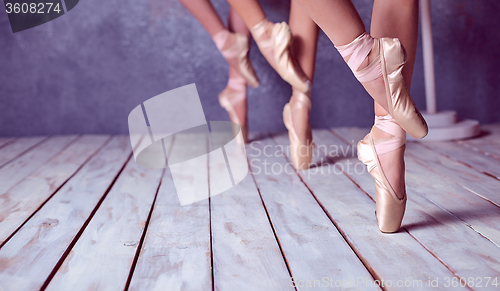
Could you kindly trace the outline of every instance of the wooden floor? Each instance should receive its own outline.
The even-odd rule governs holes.
[[[133,160],[129,137],[96,135],[14,138],[0,138],[0,290],[233,290],[378,289],[386,290],[401,289],[425,290],[449,289],[500,290],[500,125],[482,126],[484,132],[480,138],[454,142],[408,143],[406,158],[408,203],[402,229],[396,234],[381,234],[376,225],[373,179],[356,157],[355,145],[368,131],[356,128],[339,128],[313,131],[317,150],[312,169],[297,173],[291,168],[289,156],[275,154],[275,150],[288,144],[287,134],[257,135],[247,149],[253,172],[235,187],[219,195],[185,206],[180,206],[169,170],[140,168]],[[207,169],[215,167],[207,161]]]

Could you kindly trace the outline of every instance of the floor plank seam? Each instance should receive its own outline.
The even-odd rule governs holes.
[[[12,138],[12,139],[5,143],[0,146],[0,150],[4,148],[5,147],[6,147],[15,142],[18,138]]]
[[[423,142],[417,142],[420,144],[424,147],[440,155],[448,158],[454,161],[462,164],[480,173],[488,176],[500,181],[500,178],[496,176],[495,175],[478,169],[471,165],[457,159],[449,155],[443,153],[439,151],[434,149]]]
[[[134,256],[134,258],[124,289],[124,291],[128,291],[136,267],[139,259],[140,255],[145,239],[154,209],[160,188],[162,184],[163,178],[167,170],[163,169],[159,184],[156,190],[155,196],[152,203],[145,225],[143,232]]]
[[[308,190],[309,192],[321,208],[333,225],[337,230],[347,244],[370,274],[374,280],[382,280],[371,267],[366,260],[353,245],[348,238],[346,234],[331,216],[327,210],[324,206],[315,195],[312,190],[309,186],[303,179],[295,168],[294,171],[302,183]],[[291,162],[288,156],[284,155],[285,159],[289,162]],[[270,136],[276,145],[277,143],[275,139],[274,136]],[[330,158],[326,156],[327,161],[332,162]],[[379,287],[383,290],[386,288]],[[344,174],[346,173],[342,171]]]
[[[442,263],[442,265],[450,271],[454,277],[455,277],[459,280],[462,278],[450,267],[442,260],[435,254],[422,243],[414,236],[411,233],[406,227],[403,227],[404,230],[418,243],[434,257],[440,262]],[[471,290],[475,290],[471,288],[467,286],[468,289]]]
[[[487,237],[477,230],[471,225],[461,218],[456,215],[452,212],[443,207],[424,194],[419,193],[418,195],[422,196],[422,197],[442,210],[447,213],[451,215],[457,219],[461,222],[466,226],[471,229],[476,233],[487,240],[495,245],[495,246],[500,247],[499,245],[492,241]]]
[[[469,188],[464,185],[459,185],[461,186],[465,189],[478,196],[483,199],[500,208],[500,204],[495,203],[497,202],[492,201],[486,197],[481,194],[476,192],[473,190]]]
[[[26,224],[51,198],[75,175],[81,168],[81,165],[73,175],[72,175],[46,199],[21,225],[17,228],[15,229],[13,233],[6,238],[1,244],[0,242],[0,249]],[[62,148],[60,152],[56,154],[48,160],[45,162],[47,163],[53,159],[54,159],[62,152],[75,142],[76,140],[80,139],[80,136],[78,137],[63,148]],[[12,185],[12,187],[7,190],[7,192],[9,191],[21,183],[33,173],[29,173],[28,176],[23,179],[16,184]],[[86,163],[89,160],[86,160],[82,165]],[[38,168],[34,170],[35,172]]]
[[[210,251],[211,273],[212,288],[210,289],[213,291],[215,290],[215,276],[214,271],[215,273],[213,254],[214,254],[213,249],[213,241],[212,220],[211,193],[210,188],[211,184],[210,183],[210,155],[207,155],[207,174],[208,196],[208,200],[209,222],[209,231]],[[213,147],[213,142],[211,139],[211,135],[210,134],[207,143],[208,149],[210,145],[209,142],[212,142],[212,149]]]
[[[267,217],[268,221],[269,222],[274,235],[275,239],[277,243],[281,254],[285,263],[287,270],[289,274],[290,278],[294,278],[288,261],[285,254],[281,243],[278,236],[274,225],[268,211],[262,196],[261,191],[255,178],[250,165],[252,163],[251,162],[247,156],[247,159],[249,167],[249,174],[250,174],[259,194],[260,199]],[[294,289],[298,291],[297,287],[295,286],[294,285]]]
[[[479,193],[478,193],[464,185],[460,184],[460,183],[455,181],[449,180],[450,183],[453,183],[461,187],[469,192],[474,195],[475,195],[500,208],[500,205],[491,200],[484,196]],[[430,167],[416,158],[412,156],[408,156],[408,158],[412,160],[422,166],[426,168],[430,171],[446,179],[447,177],[434,170]]]
[[[103,202],[119,177],[125,168],[130,159],[133,157],[133,153],[131,151],[128,157],[118,172],[116,176],[115,176],[107,189],[82,226],[70,243],[61,257],[58,261],[46,280],[45,281],[39,291],[44,291],[48,286],[55,275],[73,248],[76,244],[88,225]]]
[[[460,141],[454,141],[454,143],[462,147],[467,149],[483,155],[487,157],[493,158],[500,161],[500,157],[496,155],[485,151],[472,145],[467,144]]]
[[[0,249],[29,221],[53,196],[57,194],[60,189],[65,186],[65,184],[73,178],[82,168],[85,165],[96,155],[97,155],[104,146],[107,145],[112,138],[113,137],[109,137],[102,145],[79,166],[73,174],[56,189],[54,191],[28,218],[8,237],[6,239],[3,243],[0,244]],[[67,145],[69,146],[82,137],[80,136],[73,141],[69,144]],[[52,159],[57,157],[57,153],[55,156],[51,158],[48,162]],[[17,184],[13,186],[12,185],[11,189],[17,185]],[[61,150],[62,153],[66,147]],[[21,180],[18,184],[22,182]]]
[[[20,153],[18,155],[2,165],[0,165],[0,169],[10,164],[30,151],[35,148],[41,145],[49,140],[51,136],[48,136],[46,137],[37,143],[33,145],[27,149]]]
[[[10,164],[19,158],[20,158],[25,154],[49,140],[49,136],[38,143],[34,145],[8,162],[1,166],[0,165],[0,170],[1,168]],[[79,135],[75,138],[69,143],[62,148],[56,153],[47,160],[46,160],[44,164],[48,163],[52,160],[56,158],[59,154],[65,150],[70,146],[77,140],[81,138],[81,135]],[[27,176],[20,180],[16,183],[12,185],[11,186],[7,191],[9,191],[23,182],[24,180],[35,172],[42,167],[43,167],[43,164],[41,164],[28,173]],[[3,243],[0,247],[3,246]]]

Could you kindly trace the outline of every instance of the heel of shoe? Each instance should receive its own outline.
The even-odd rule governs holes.
[[[399,39],[395,38],[379,38],[380,46],[381,64],[382,74],[386,88],[387,100],[389,113],[406,132],[415,138],[420,139],[426,136],[428,132],[428,128],[426,122],[417,108],[406,87],[402,73],[403,68],[407,58],[406,52]]]
[[[276,66],[276,69],[279,75],[294,88],[303,93],[306,93],[310,91],[311,83],[294,58],[291,50],[292,36],[289,26],[286,22],[282,22],[274,24],[272,35]]]
[[[312,161],[314,150],[314,142],[307,140],[305,144],[300,140],[293,127],[292,114],[290,106],[290,103],[287,103],[283,110],[283,120],[289,134],[290,146],[290,153],[292,162],[296,170],[306,169],[310,167]],[[310,144],[306,143],[310,142]]]
[[[254,88],[258,88],[260,81],[250,60],[248,55],[250,44],[248,37],[245,35],[240,33],[236,33],[236,41],[239,48],[238,62],[239,64],[239,71],[243,77],[250,86]]]
[[[370,133],[365,136],[363,140],[359,141],[357,145],[357,154],[358,158],[361,162],[367,166],[368,173],[369,172],[370,172],[375,168],[376,164],[376,154],[373,149],[371,137]]]
[[[404,198],[400,199],[397,197],[382,171],[375,148],[374,142],[371,136],[371,132],[357,144],[358,155],[358,159],[366,165],[369,173],[373,177],[375,182],[376,202],[376,209],[375,213],[379,230],[384,233],[391,233],[396,232],[399,230],[404,215],[406,203],[406,193],[404,194]]]
[[[400,229],[401,225],[404,215],[407,201],[406,194],[403,200],[396,200],[392,197],[387,197],[387,193],[383,192],[386,191],[377,184],[375,186],[377,195],[376,200],[377,200],[375,213],[378,225],[380,231],[384,233],[392,233],[396,232]]]
[[[388,74],[397,70],[401,68],[406,63],[407,57],[406,52],[400,41],[396,38],[382,38],[378,41],[380,41],[380,46],[381,54],[383,54],[383,58],[385,61],[385,68]]]
[[[219,102],[221,106],[228,112],[231,122],[232,122],[238,125],[232,127],[234,135],[237,136],[240,129],[242,134],[242,139],[237,139],[238,144],[247,143],[248,141],[248,126],[246,120],[241,121],[235,111],[234,107],[230,100],[233,97],[235,93],[229,93],[228,88],[232,85],[237,82],[245,82],[240,80],[231,82],[231,78],[227,88],[219,94]],[[246,88],[243,89],[246,90]]]

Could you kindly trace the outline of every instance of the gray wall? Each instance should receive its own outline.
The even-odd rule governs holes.
[[[228,120],[227,113],[218,105],[217,95],[226,86],[228,66],[201,25],[175,0],[134,1],[130,0],[81,0],[77,7],[62,17],[43,25],[15,34],[11,32],[6,12],[0,8],[0,136],[81,133],[127,133],[127,116],[132,109],[143,101],[163,92],[195,82],[208,120]],[[483,123],[500,122],[500,100],[497,96],[500,86],[498,49],[500,45],[499,23],[500,1],[468,0],[432,0],[438,109],[457,109],[460,118],[477,118]],[[312,125],[317,128],[354,125],[369,126],[373,120],[372,101],[341,59],[325,35],[321,33],[319,42],[316,77],[313,93]],[[259,88],[249,90],[249,118],[251,130],[279,131],[285,129],[281,120],[281,112],[291,93],[289,86],[274,73],[253,44],[251,56],[262,82]],[[419,46],[411,92],[418,106],[425,109],[421,50]],[[269,19],[273,21],[287,20],[289,1],[268,1],[262,1]],[[355,3],[368,28],[372,4],[371,0],[356,0]],[[217,0],[213,2],[224,19],[229,7],[225,1]]]

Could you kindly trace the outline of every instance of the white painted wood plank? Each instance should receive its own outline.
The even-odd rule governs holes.
[[[408,201],[403,226],[409,233],[459,277],[498,277],[500,270],[500,248],[465,224],[455,216],[430,201],[420,193],[419,188],[414,186],[407,186]],[[372,176],[366,171],[361,174],[349,175],[358,185],[374,199],[375,195]],[[341,134],[345,140],[357,139],[364,130],[334,129],[337,134]],[[355,158],[349,158],[352,165],[363,164]],[[412,179],[412,169],[408,168],[408,179]],[[439,282],[444,282],[445,278],[440,278]],[[341,161],[338,163],[345,163],[348,161]]]
[[[76,134],[75,135],[61,136],[48,138],[40,144],[15,160],[0,168],[0,193],[4,193],[35,171],[77,138]]]
[[[87,159],[96,152],[109,137],[102,135],[87,135],[76,140],[59,154],[47,162],[21,182],[9,190],[0,195],[0,245],[35,211],[64,183],[76,172]]]
[[[130,159],[127,165],[106,197],[81,236],[51,281],[46,290],[123,290],[126,284],[147,220],[150,211],[158,188],[163,171],[162,169],[149,169],[138,166],[134,160]]]
[[[498,160],[500,164],[500,135],[489,136],[482,138],[467,140],[461,141],[457,141],[456,143],[463,146],[468,149],[480,153]]]
[[[45,135],[40,137],[25,137],[16,139],[15,141],[5,146],[0,149],[0,168],[17,157],[21,155],[47,138]]]
[[[463,163],[475,169],[480,172],[486,173],[500,180],[500,164],[497,159],[492,158],[485,155],[466,148],[456,143],[437,142],[435,143],[423,143],[421,144],[437,152],[447,156],[455,160]]]
[[[475,151],[495,158],[500,160],[500,125],[494,124],[488,125],[481,125],[482,135],[474,138],[463,140],[455,141],[459,144]]]
[[[41,288],[47,278],[73,242],[96,206],[113,182],[125,163],[131,156],[130,141],[128,137],[115,137],[95,156],[38,211],[0,250],[0,281],[5,290],[33,290]]]
[[[226,192],[211,198],[211,218],[213,250],[214,278],[215,290],[291,290],[295,289],[290,285],[290,275],[269,222],[257,189],[251,176],[247,176],[242,182]]]
[[[407,157],[411,158],[418,163],[424,166],[429,170],[445,178],[449,179],[481,197],[498,205],[500,205],[500,195],[498,195],[500,187],[500,181],[492,177],[479,172],[459,162],[453,160],[445,156],[435,152],[423,146],[419,143],[407,143]]]
[[[257,188],[252,177],[249,173],[241,182],[232,188],[216,196],[212,196],[210,201],[211,213],[212,248],[213,256],[214,290],[226,291],[241,290],[263,290],[295,290],[290,284],[290,275],[265,210]],[[210,180],[212,185],[215,181],[211,178],[217,175],[213,173],[226,171],[227,166],[224,160],[216,160],[212,158],[209,162]],[[217,139],[218,135],[212,135],[214,139],[214,144],[223,144],[223,142]]]
[[[327,278],[325,284],[335,284],[336,280],[349,282],[358,278],[371,278],[370,274],[347,243],[312,195],[294,171],[292,166],[284,157],[280,148],[270,139],[263,139],[248,145],[247,151],[251,164],[253,173],[272,223],[294,279],[300,290],[307,289],[320,289],[323,278]],[[343,286],[344,290],[353,289],[360,290],[359,286]],[[361,289],[371,289],[368,285]],[[281,171],[285,168],[287,172]]]
[[[480,153],[492,158],[500,159],[500,125],[484,125],[480,127],[482,131],[480,136],[478,136],[468,139],[455,141],[456,143],[461,145],[476,152]]]
[[[390,235],[384,234],[379,231],[374,213],[375,209],[375,202],[344,174],[342,170],[352,175],[357,172],[361,173],[363,169],[359,167],[355,168],[345,166],[341,168],[334,165],[335,161],[354,159],[352,145],[346,145],[326,130],[314,130],[314,139],[316,147],[313,163],[319,166],[298,172],[308,187],[314,194],[342,232],[363,262],[373,273],[377,279],[386,282],[386,290],[400,289],[396,285],[415,281],[415,284],[426,288],[429,277],[439,277],[452,276],[451,272],[443,265],[418,242],[405,231]],[[274,138],[281,145],[286,146],[288,142],[288,135],[279,135]]]
[[[406,175],[407,183],[408,187],[412,187],[414,191],[418,191],[421,195],[462,220],[467,225],[500,247],[500,222],[499,224],[500,211],[499,207],[467,190],[449,179],[436,174],[411,159],[406,159],[407,168]]]
[[[212,290],[212,273],[210,231],[210,212],[208,199],[204,199],[197,202],[181,206],[177,194],[172,176],[168,168],[162,180],[143,245],[128,290]],[[182,145],[190,144],[188,136],[175,137],[173,142]],[[184,168],[185,179],[190,179],[192,169]],[[204,162],[199,167],[208,167],[208,161],[205,155]],[[197,185],[200,190],[202,185]],[[176,173],[181,174],[182,170]],[[188,151],[190,147],[185,147]]]
[[[4,147],[7,144],[14,141],[15,138],[11,137],[3,137],[5,138],[0,138],[0,148]]]

